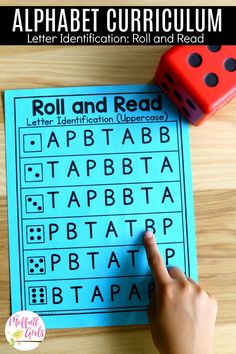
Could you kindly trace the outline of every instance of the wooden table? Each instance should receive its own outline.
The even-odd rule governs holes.
[[[198,260],[200,283],[217,298],[219,307],[215,336],[215,354],[235,354],[236,349],[236,100],[234,100],[198,129],[190,126],[194,194]],[[152,81],[159,58],[167,48],[163,46],[105,47],[62,47],[56,46],[26,47],[2,47],[0,49],[0,85],[1,91],[8,89],[89,85],[147,83]],[[130,326],[128,327],[96,328],[65,330],[48,330],[45,341],[33,353],[102,354],[126,354],[157,353],[152,342],[148,326]],[[0,107],[0,174],[1,178],[0,189],[0,258],[1,262],[0,273],[0,352],[5,354],[14,352],[5,341],[4,332],[5,323],[10,313],[7,219],[7,213],[5,179],[5,145],[3,103],[1,98]],[[145,1],[113,1],[111,5],[144,5]],[[0,5],[16,5],[16,1],[2,1]],[[66,5],[65,1],[50,1],[51,5]],[[148,5],[165,5],[165,2],[149,1]],[[209,5],[222,5],[220,1],[209,1]],[[30,1],[22,1],[21,5],[30,5]],[[103,1],[99,4],[110,5],[109,1]],[[37,1],[38,6],[49,2]],[[89,5],[97,5],[96,1],[90,1]],[[81,1],[80,5],[88,5],[86,1]],[[79,5],[76,1],[70,1],[70,4]],[[175,5],[172,0],[169,5]]]

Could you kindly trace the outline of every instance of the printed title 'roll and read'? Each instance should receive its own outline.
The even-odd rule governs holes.
[[[104,96],[100,98],[92,100],[75,100],[71,103],[67,102],[64,98],[56,98],[47,103],[40,99],[32,99],[32,118],[27,118],[27,126],[49,126],[57,124],[58,125],[74,125],[92,123],[111,123],[115,121],[122,123],[132,122],[167,121],[167,113],[161,109],[163,109],[162,94],[157,94],[154,98],[126,99],[124,96],[118,95],[111,97]],[[112,104],[112,109],[116,117],[112,117],[105,115],[111,110],[107,108]],[[136,115],[137,110],[139,112],[143,112],[143,115]],[[54,119],[47,119],[51,117]]]

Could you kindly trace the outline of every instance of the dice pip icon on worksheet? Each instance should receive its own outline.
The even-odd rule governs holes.
[[[23,137],[23,149],[24,153],[37,152],[41,152],[42,150],[42,134],[40,133],[38,134],[24,134]]]
[[[44,210],[44,200],[43,195],[39,194],[35,195],[26,195],[25,198],[25,209],[27,214],[32,213],[42,213]]]
[[[29,275],[33,275],[46,274],[45,256],[41,256],[39,257],[28,257],[27,259],[28,269],[28,273]]]
[[[47,304],[47,288],[44,286],[37,286],[33,287],[29,287],[28,289],[29,293],[29,304],[32,305],[40,305]]]
[[[40,163],[33,163],[31,164],[25,164],[24,167],[24,176],[25,182],[42,182],[43,180],[43,165]]]
[[[26,228],[26,240],[27,244],[33,244],[40,243],[44,243],[45,241],[44,225],[27,225]]]

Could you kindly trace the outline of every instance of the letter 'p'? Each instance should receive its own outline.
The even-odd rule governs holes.
[[[169,264],[169,258],[170,260],[173,256],[174,258],[175,253],[175,250],[171,248],[167,248],[165,251],[166,265],[167,267]]]

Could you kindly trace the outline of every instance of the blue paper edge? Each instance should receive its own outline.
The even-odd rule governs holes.
[[[14,180],[14,188],[17,184],[15,167],[16,163],[16,159],[15,155],[11,157],[9,151],[8,146],[11,146],[11,152],[14,152],[16,148],[15,135],[14,108],[14,91],[5,91],[4,94],[5,125],[6,154],[6,185],[7,193],[8,215],[8,249],[10,268],[10,284],[11,308],[12,314],[22,308],[18,296],[14,297],[14,287],[20,290],[20,268],[16,275],[15,268],[16,268],[15,263],[17,259],[18,262],[18,251],[19,247],[18,238],[18,228],[16,223],[17,217],[17,195],[16,188],[12,189],[10,181]],[[7,120],[12,119],[13,124],[7,124]],[[16,235],[15,245],[14,243],[14,239],[12,235]],[[11,104],[6,104],[10,102],[11,99]]]
[[[127,93],[140,92],[147,92],[151,91],[154,92],[158,91],[162,92],[159,86],[154,84],[135,84],[118,85],[114,85],[80,86],[74,86],[50,88],[40,88],[24,89],[8,90],[4,91],[5,95],[5,106],[6,104],[6,95],[9,96],[7,99],[16,97],[22,97],[26,96],[27,98],[36,96],[40,96],[41,93],[43,97],[47,95],[50,96],[67,95],[72,89],[74,94],[78,93],[79,94],[94,93],[94,89],[95,90],[99,89],[99,93],[119,93],[116,91],[120,90],[124,94],[124,88],[127,87]],[[54,94],[51,94],[53,90]]]

